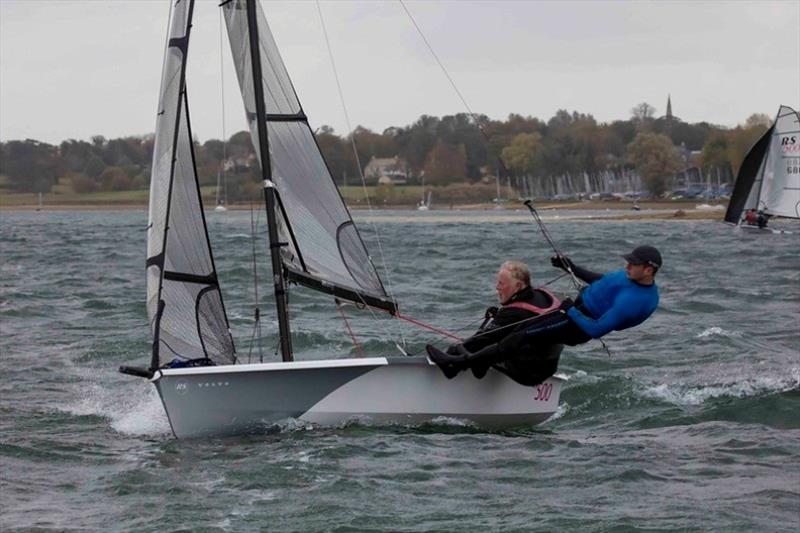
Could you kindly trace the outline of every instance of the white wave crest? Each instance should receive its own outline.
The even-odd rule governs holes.
[[[689,406],[700,405],[710,399],[724,397],[741,398],[774,393],[786,392],[800,387],[800,367],[793,367],[785,376],[760,376],[729,383],[692,385],[688,384],[661,384],[644,388],[643,395],[647,397],[683,406]]]
[[[730,332],[720,327],[715,326],[706,329],[695,337],[700,338],[705,338],[714,336],[733,337],[740,337],[740,334],[736,332]]]
[[[158,435],[171,432],[169,423],[155,388],[148,384],[140,383],[136,386],[128,386],[118,389],[109,388],[98,384],[82,382],[78,384],[80,401],[55,406],[57,410],[78,416],[100,416],[110,420],[112,428],[118,432],[134,435]]]
[[[569,404],[565,402],[561,402],[557,407],[556,411],[544,422],[544,424],[549,423],[558,419],[564,416],[570,409]]]
[[[564,373],[564,376],[569,380],[580,381],[580,382],[592,384],[601,381],[601,378],[593,374],[589,374],[583,370],[577,370],[572,375]]]
[[[475,423],[467,419],[464,419],[447,416],[438,416],[431,419],[430,422],[431,424],[438,425],[454,427],[477,427]]]
[[[171,429],[160,399],[154,387],[148,386],[145,393],[134,399],[123,409],[113,411],[110,415],[112,428],[119,432],[134,435],[154,435],[170,433]]]

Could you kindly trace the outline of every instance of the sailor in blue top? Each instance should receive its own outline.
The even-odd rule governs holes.
[[[598,338],[612,331],[624,330],[641,324],[656,310],[659,299],[658,289],[653,278],[662,265],[661,254],[654,246],[644,245],[636,247],[630,254],[623,256],[627,262],[626,269],[602,274],[596,273],[576,265],[566,257],[558,256],[551,259],[553,266],[570,271],[577,277],[589,284],[574,301],[565,299],[558,310],[533,319],[528,327],[515,332],[498,342],[472,353],[459,346],[444,352],[430,345],[426,347],[430,358],[441,366],[445,364],[453,368],[466,369],[476,365],[502,361],[523,349],[546,344],[566,344],[572,346]]]

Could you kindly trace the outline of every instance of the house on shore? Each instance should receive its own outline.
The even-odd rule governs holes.
[[[365,180],[369,183],[401,185],[407,184],[408,179],[408,166],[406,160],[397,156],[390,158],[377,158],[373,156],[364,169]]]

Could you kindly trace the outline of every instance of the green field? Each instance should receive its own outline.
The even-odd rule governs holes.
[[[60,206],[147,206],[149,197],[149,189],[128,191],[102,192],[81,194],[60,191],[43,194],[43,206]],[[422,186],[386,187],[367,186],[366,190],[370,197],[370,202],[376,205],[390,204],[395,205],[409,205],[416,204],[422,196]],[[0,189],[0,207],[36,207],[38,203],[38,195],[34,193],[13,193]],[[357,206],[366,204],[364,197],[364,188],[357,186],[340,187],[341,194],[347,204]],[[200,188],[204,203],[208,207],[213,206],[215,201],[215,186],[205,186]]]
[[[87,206],[91,207],[110,206],[147,206],[149,198],[149,189],[139,190],[89,193],[81,194],[70,192],[56,192],[43,194],[43,206]],[[38,205],[38,195],[34,193],[10,193],[6,191],[0,191],[0,207],[34,207]],[[207,205],[213,205],[215,192],[215,186],[201,187],[201,193]]]

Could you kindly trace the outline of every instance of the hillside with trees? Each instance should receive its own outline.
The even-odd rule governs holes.
[[[660,195],[674,186],[674,180],[693,168],[697,175],[715,171],[718,180],[731,183],[746,152],[771,123],[769,117],[757,113],[735,128],[725,128],[704,122],[688,124],[673,116],[669,108],[666,116],[656,117],[655,109],[645,102],[634,107],[628,119],[599,124],[591,114],[560,110],[547,121],[512,113],[506,120],[492,120],[482,114],[476,117],[481,129],[467,113],[440,117],[423,115],[412,124],[402,127],[391,127],[379,133],[358,126],[351,135],[341,136],[326,125],[316,131],[317,140],[337,184],[361,184],[359,167],[363,169],[375,158],[402,158],[407,168],[406,184],[446,187],[455,184],[494,184],[498,174],[520,194],[533,195],[568,187],[574,190],[593,184],[602,189],[603,183],[633,174],[651,195]],[[148,188],[153,147],[153,135],[108,139],[97,135],[89,141],[69,139],[56,146],[30,139],[0,142],[0,190],[6,193],[66,192],[79,193],[138,190]],[[219,174],[224,174],[231,203],[251,198],[258,193],[258,173],[249,133],[242,130],[224,141],[214,139],[194,145],[200,185],[215,186]],[[358,163],[353,156],[353,144],[358,151]],[[501,158],[506,169],[499,168]]]

